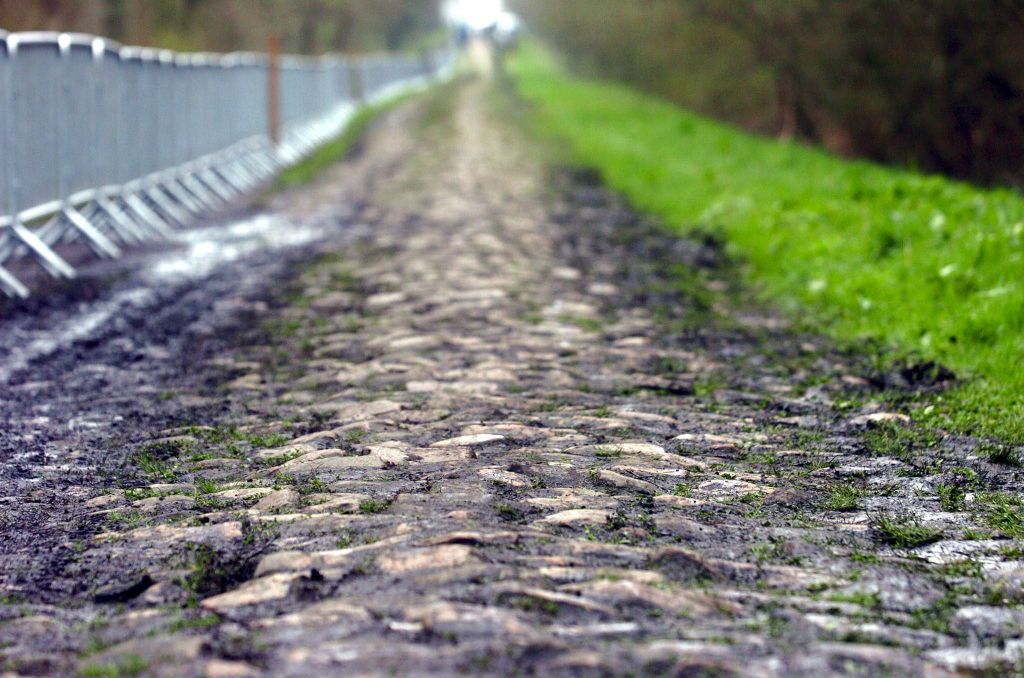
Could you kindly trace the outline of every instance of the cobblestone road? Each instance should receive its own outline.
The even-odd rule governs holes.
[[[1022,654],[1021,563],[1019,480],[1015,472],[980,460],[969,442],[916,430],[880,403],[868,371],[815,338],[792,335],[776,318],[725,309],[678,282],[680,261],[705,271],[700,283],[718,290],[719,252],[712,242],[673,242],[578,173],[550,173],[514,126],[494,114],[499,97],[478,81],[407,107],[369,136],[365,154],[389,158],[373,176],[359,217],[368,235],[296,272],[262,319],[235,347],[194,368],[196,392],[168,395],[226,402],[220,420],[189,422],[133,442],[130,467],[108,486],[75,491],[74,512],[90,521],[53,577],[70,585],[42,600],[18,581],[27,560],[6,559],[0,657],[12,674],[249,676],[416,675],[945,676],[963,670],[1011,671]],[[330,175],[298,201],[331,204]],[[701,316],[729,316],[699,328]]]

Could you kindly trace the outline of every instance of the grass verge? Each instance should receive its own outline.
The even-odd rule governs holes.
[[[959,182],[860,161],[846,161],[814,148],[756,137],[617,84],[571,77],[543,48],[527,43],[510,62],[510,72],[531,109],[531,123],[542,136],[567,141],[575,163],[597,169],[610,187],[626,195],[636,208],[655,214],[678,231],[719,230],[727,236],[730,253],[744,263],[745,276],[763,298],[851,345],[875,339],[880,359],[935,360],[953,369],[962,380],[958,388],[917,402],[915,417],[923,423],[963,432],[1024,442],[1024,311],[1024,197],[1010,190],[984,190]]]
[[[341,135],[318,149],[299,163],[283,171],[278,178],[274,190],[277,191],[309,183],[328,167],[344,158],[360,139],[370,124],[380,115],[398,106],[416,95],[415,92],[398,96],[379,103],[363,107],[352,118]]]

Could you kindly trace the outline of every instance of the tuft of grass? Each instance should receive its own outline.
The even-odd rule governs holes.
[[[944,576],[956,578],[980,578],[984,576],[984,570],[980,562],[974,561],[955,561],[942,565],[939,569]]]
[[[832,511],[851,511],[857,508],[859,500],[864,494],[862,490],[851,484],[837,484],[829,488],[829,494],[823,505],[824,509]]]
[[[559,316],[559,321],[574,325],[585,331],[593,333],[600,333],[604,327],[604,323],[599,319],[567,315]]]
[[[560,612],[560,607],[557,602],[537,597],[527,595],[523,595],[507,600],[508,604],[527,612],[539,612],[549,616],[555,616]]]
[[[850,603],[873,609],[881,609],[882,600],[877,592],[855,591],[857,592],[841,593],[833,594],[828,597],[828,601]]]
[[[777,454],[772,451],[764,451],[766,452],[749,453],[744,456],[744,461],[751,464],[770,465],[777,464],[779,460]]]
[[[522,520],[524,516],[523,510],[511,503],[499,503],[494,506],[495,510],[501,519],[511,522]]]
[[[911,427],[891,422],[877,424],[865,433],[865,441],[869,449],[876,455],[885,456],[901,459],[910,459],[914,457],[914,452],[935,447],[939,441],[938,435],[931,431],[915,427]]]
[[[541,403],[536,406],[534,410],[541,412],[555,412],[565,405],[562,400],[556,396],[550,396],[547,401]]]
[[[145,450],[135,457],[135,463],[141,471],[152,478],[168,481],[174,480],[176,474],[174,465],[159,459],[154,456],[148,451]]]
[[[321,479],[316,477],[311,477],[303,483],[298,485],[298,492],[302,495],[306,495],[322,493],[326,493],[330,491],[329,485]]]
[[[229,555],[217,551],[205,544],[190,544],[189,548],[191,560],[187,574],[176,583],[195,597],[200,597],[222,592],[229,586],[240,579],[239,563],[232,560]],[[264,534],[254,534],[248,527],[243,543],[253,543]]]
[[[351,444],[357,444],[361,442],[369,435],[369,431],[362,429],[351,429],[345,433],[345,440]]]
[[[205,545],[194,545],[193,550],[193,557],[190,569],[183,582],[183,587],[190,592],[196,593],[205,590],[209,582],[219,578],[216,553],[209,547]]]
[[[694,382],[694,393],[697,398],[712,398],[716,392],[726,387],[727,383],[723,375],[719,373],[712,373],[701,376]]]
[[[686,373],[690,366],[684,361],[673,357],[665,356],[659,356],[651,367],[655,373],[668,376]]]
[[[253,435],[247,436],[246,439],[254,449],[259,449],[274,448],[282,446],[289,441],[289,436],[279,433],[265,435],[267,436]]]
[[[509,71],[528,104],[532,128],[551,147],[568,149],[558,160],[596,169],[610,187],[625,194],[636,208],[658,215],[669,228],[682,232],[708,228],[726,234],[728,250],[746,262],[745,276],[763,296],[811,327],[828,331],[843,342],[863,347],[871,337],[880,360],[910,358],[935,361],[951,368],[962,380],[953,390],[923,400],[917,416],[937,427],[1024,441],[1024,371],[1018,369],[1024,349],[1024,285],[1019,276],[1024,238],[1024,196],[1010,189],[982,189],[960,182],[861,161],[847,161],[806,145],[757,137],[621,85],[570,76],[550,53],[528,41],[509,62]]]
[[[220,622],[220,618],[217,615],[211,614],[194,617],[184,617],[177,620],[170,625],[167,630],[170,633],[175,633],[186,630],[211,628]]]
[[[235,425],[223,425],[215,427],[207,427],[193,426],[185,430],[189,435],[207,444],[223,447],[228,454],[235,456],[240,455],[244,449],[239,446],[246,444],[254,449],[272,448],[282,446],[288,442],[289,437],[282,433],[275,433],[264,435],[241,432]],[[293,331],[297,332],[301,325],[297,325]],[[193,455],[194,458],[206,455]],[[265,329],[269,325],[265,324]]]
[[[956,512],[963,511],[966,505],[966,493],[964,489],[960,484],[952,483],[943,483],[938,485],[936,489],[939,500],[940,506],[944,511]]]
[[[137,655],[127,655],[118,659],[116,663],[108,664],[89,664],[81,669],[80,674],[83,678],[130,678],[141,675],[150,667],[145,659]]]
[[[200,495],[205,495],[212,494],[218,491],[219,487],[216,481],[204,478],[198,478],[195,482],[196,493]]]
[[[273,467],[282,465],[303,455],[302,452],[295,451],[264,458],[256,461],[260,466],[267,467]]]
[[[883,560],[878,556],[876,554],[858,551],[854,551],[849,555],[849,559],[854,562],[869,564],[880,564]]]
[[[692,494],[692,488],[690,485],[682,483],[678,483],[674,485],[672,492],[673,495],[683,497],[690,497]]]
[[[345,529],[339,533],[335,541],[335,547],[338,549],[342,549],[349,548],[353,542],[352,531]]]
[[[975,451],[979,454],[988,458],[991,463],[1002,465],[1017,467],[1024,466],[1024,461],[1018,451],[1009,445],[989,443],[983,443],[977,447]]]
[[[359,507],[359,512],[366,514],[373,514],[380,513],[388,509],[391,503],[390,501],[373,499],[361,501]]]
[[[1024,539],[1024,500],[1013,494],[1002,492],[992,492],[978,495],[976,501],[982,511],[989,526],[994,529],[1013,539]]]
[[[871,523],[876,535],[881,542],[897,548],[914,548],[938,541],[942,538],[941,530],[925,526],[912,516],[904,514],[881,514]]]
[[[121,529],[130,529],[144,524],[146,520],[145,514],[139,511],[131,510],[115,510],[107,514],[107,519],[110,523],[118,525]]]
[[[948,479],[935,487],[940,506],[944,511],[955,512],[965,511],[967,507],[967,495],[969,491],[977,491],[981,485],[978,473],[970,468],[960,466],[945,469]],[[970,539],[971,530],[964,534],[964,539]]]

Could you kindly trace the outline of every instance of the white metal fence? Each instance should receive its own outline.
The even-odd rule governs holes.
[[[184,54],[139,47],[127,47],[90,35],[34,32],[9,34],[0,30],[0,290],[11,296],[28,296],[29,290],[3,265],[14,257],[31,256],[54,277],[73,278],[76,270],[54,249],[65,242],[82,241],[100,257],[117,257],[123,247],[165,235],[201,213],[222,206],[273,177],[279,169],[297,161],[339,133],[359,106],[418,86],[450,70],[455,55],[447,48],[426,55],[386,54],[363,57],[282,57],[278,67],[281,126],[279,144],[271,142],[271,106],[268,93],[273,61],[265,54]]]

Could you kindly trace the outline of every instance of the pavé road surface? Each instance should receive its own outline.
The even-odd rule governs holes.
[[[0,669],[1,675],[174,676],[642,676],[1007,675],[1022,655],[1021,544],[981,496],[1020,492],[1019,471],[985,461],[969,440],[914,430],[879,394],[920,385],[909,374],[881,375],[817,337],[799,334],[771,314],[693,288],[728,289],[734,276],[714,238],[675,240],[596,185],[586,172],[558,171],[501,110],[509,104],[491,85],[476,79],[404,105],[375,125],[360,151],[310,185],[275,197],[261,207],[290,224],[316,224],[320,237],[278,253],[243,257],[211,274],[126,301],[93,330],[15,365],[9,340],[0,455]],[[130,288],[131,272],[96,291],[98,299]],[[66,321],[73,310],[42,307],[37,323]],[[5,332],[26,332],[24,321],[8,319]]]

